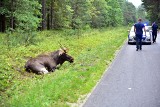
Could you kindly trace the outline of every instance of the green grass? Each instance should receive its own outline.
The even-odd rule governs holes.
[[[77,103],[78,99],[84,100],[85,96],[91,91],[103,74],[108,66],[112,61],[115,55],[116,50],[118,50],[122,44],[123,44],[127,37],[127,33],[126,28],[114,28],[110,29],[105,29],[99,30],[95,29],[81,32],[81,34],[77,35],[70,31],[47,31],[39,32],[37,39],[36,45],[31,45],[26,47],[20,46],[14,47],[8,50],[5,45],[1,44],[0,48],[2,49],[0,55],[1,59],[0,64],[1,69],[0,73],[1,73],[0,77],[1,83],[0,82],[1,87],[0,98],[0,106],[9,107],[67,107],[73,104]],[[69,54],[74,57],[75,61],[73,65],[67,62],[65,63],[58,69],[53,73],[48,74],[43,76],[25,72],[23,67],[25,63],[29,57],[33,57],[41,53],[50,52],[59,49],[59,41],[65,46],[69,48]],[[1,38],[0,39],[3,39],[4,34],[0,34]]]

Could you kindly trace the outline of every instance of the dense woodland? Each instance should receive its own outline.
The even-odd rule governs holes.
[[[142,0],[143,4],[137,8],[131,3],[126,0],[72,0],[1,0],[0,3],[0,32],[5,32],[9,34],[8,39],[12,32],[18,32],[19,36],[17,37],[21,37],[21,41],[23,40],[25,44],[30,44],[35,36],[37,30],[41,30],[62,29],[70,29],[74,30],[81,29],[98,28],[111,27],[131,25],[137,21],[137,18],[142,17],[143,21],[150,24],[155,21],[159,23],[160,23],[160,1],[158,0]]]
[[[160,0],[142,0],[144,7],[146,10],[148,15],[147,16],[150,21],[152,22],[156,21],[160,26]]]
[[[0,32],[4,32],[9,29],[28,31],[40,30],[49,29],[60,29],[64,28],[75,29],[88,28],[86,27],[96,28],[107,27],[111,26],[126,25],[136,22],[136,18],[139,17],[137,13],[139,9],[136,9],[134,5],[132,3],[128,2],[125,0],[75,0],[1,0],[0,3]],[[145,10],[140,8],[141,9],[143,14],[141,14],[145,19],[145,13],[144,15]],[[147,8],[148,12],[151,8]],[[145,1],[150,1],[148,0],[142,0]]]

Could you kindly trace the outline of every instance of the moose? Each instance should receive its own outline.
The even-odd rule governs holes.
[[[58,65],[62,65],[65,61],[67,61],[71,63],[75,62],[74,61],[74,58],[67,54],[68,49],[66,48],[62,48],[53,52],[51,52],[47,54],[41,54],[34,58],[29,59],[26,63],[25,66],[26,71],[28,72],[32,72],[38,74],[47,74],[47,73],[55,71],[55,69],[56,69]]]

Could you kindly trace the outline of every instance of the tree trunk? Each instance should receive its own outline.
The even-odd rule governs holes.
[[[71,25],[72,27],[72,29],[76,29],[76,24],[75,20],[77,16],[78,11],[77,13],[78,10],[78,7],[76,2],[75,5],[74,3],[72,7],[74,11],[73,13]]]
[[[56,29],[56,22],[55,18],[56,20],[55,15],[55,7],[54,9],[55,0],[52,0],[52,4],[53,2],[52,7],[52,20],[51,18],[52,22],[51,20],[52,26],[53,27],[51,28]]]
[[[0,15],[0,32],[2,32],[2,15]]]
[[[52,30],[53,26],[53,0],[51,1],[50,14],[50,27]]]
[[[5,14],[0,14],[0,32],[5,32],[6,24],[6,19]],[[3,2],[5,1],[1,0],[0,3],[0,7],[4,8],[2,7],[4,7],[4,3]]]
[[[49,11],[51,10],[47,9],[47,30],[51,29],[50,28],[50,16]]]
[[[2,17],[1,19],[2,15],[0,13],[0,32],[2,32]],[[0,7],[2,7],[2,1],[0,1]]]
[[[157,2],[158,6],[157,5],[158,10],[157,8],[158,12],[157,11],[158,14],[158,20],[157,21],[160,26],[160,1],[158,0],[157,0],[158,4]]]
[[[1,24],[0,22],[1,26],[0,31],[3,32],[5,32],[6,28],[6,19],[5,15],[2,15],[1,13],[0,18],[1,22],[0,20]]]
[[[46,0],[42,0],[42,30],[46,29]]]
[[[13,14],[14,10],[14,0],[11,0],[11,9],[10,7],[11,11],[10,23],[10,27],[13,29],[15,29],[15,22]]]

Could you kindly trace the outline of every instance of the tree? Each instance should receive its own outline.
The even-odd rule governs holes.
[[[88,22],[90,19],[90,15],[89,11],[88,11],[90,7],[89,8],[90,2],[86,2],[85,0],[72,0],[71,2],[70,0],[71,6],[72,12],[71,10],[72,14],[71,25],[72,29],[77,29],[81,28],[87,24],[88,24]]]
[[[131,23],[135,23],[137,21],[136,18],[137,20],[136,15],[136,8],[132,3],[128,2],[126,2],[127,9],[126,10],[124,14],[124,20],[125,20],[127,25]]]
[[[114,26],[121,25],[123,21],[123,15],[122,11],[118,2],[118,0],[109,0],[108,3],[109,7],[110,6],[108,14],[110,19],[109,24],[109,25]]]
[[[0,3],[0,30],[1,32],[5,32],[6,28],[6,15],[5,15],[7,12],[7,10],[5,6],[5,0],[1,0]]]
[[[39,1],[31,0],[16,0],[16,9],[14,13],[14,15],[16,22],[16,28],[17,32],[21,33],[22,39],[23,39],[25,44],[27,45],[31,42],[35,35],[34,34],[39,26],[41,19],[38,17],[41,17],[41,14],[39,10],[40,10],[41,6],[38,2]]]
[[[15,5],[15,0],[11,0],[11,1],[10,5],[11,3],[10,10],[10,28],[15,29],[15,21],[14,17]]]
[[[10,28],[14,29],[20,27],[26,23],[30,24],[32,21],[32,26],[36,26],[37,27],[39,25],[40,13],[39,11],[41,7],[39,3],[35,0],[1,0],[0,3],[0,17],[2,21],[0,21],[1,28],[0,28],[1,30],[5,28]]]
[[[128,23],[132,23],[136,21],[136,10],[135,6],[131,3],[130,3],[125,0],[71,0],[1,0],[0,3],[0,19],[2,20],[0,23],[0,31],[4,31],[9,28],[16,29],[23,29],[24,32],[29,32],[29,30],[34,30],[38,28],[38,27],[42,29],[43,30],[47,28],[48,29],[60,29],[65,28],[80,29],[85,27],[86,26],[97,28],[112,26],[117,26],[123,24],[123,25],[127,25]]]
[[[70,0],[48,0],[46,3],[46,9],[47,9],[46,13],[47,19],[46,18],[47,24],[47,29],[55,29],[68,28],[71,21],[71,13],[72,15],[71,11],[72,11],[70,4]]]
[[[151,22],[157,21],[159,25],[160,23],[160,0],[142,0],[144,7],[146,10],[148,14],[148,16]]]
[[[122,11],[123,17],[123,23],[122,21],[123,25],[127,25],[128,23],[126,19],[127,19],[126,16],[127,11],[128,13],[127,6],[127,1],[125,0],[118,0],[120,7]]]
[[[140,5],[137,9],[137,17],[142,19],[144,23],[145,22],[148,23],[146,10],[145,9],[143,5]]]
[[[42,30],[46,29],[46,0],[42,0]]]
[[[93,6],[91,10],[91,26],[95,28],[106,27],[108,23],[109,18],[108,17],[108,6],[106,1],[105,0],[101,0],[101,1],[94,0],[92,3]]]
[[[91,19],[91,23],[92,27],[97,27],[95,28],[104,27],[113,26],[117,26],[121,24],[122,24],[123,20],[123,16],[122,11],[117,0],[100,0],[102,1],[93,0],[92,5],[93,5],[91,15],[92,16]]]

